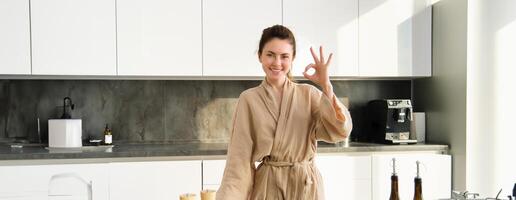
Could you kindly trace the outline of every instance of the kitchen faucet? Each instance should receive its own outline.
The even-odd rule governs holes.
[[[74,108],[74,104],[72,104],[72,101],[70,97],[65,97],[63,100],[63,113],[61,117],[61,119],[72,119],[71,114],[66,111],[67,103],[67,99],[68,101],[68,107],[69,105],[72,111]]]

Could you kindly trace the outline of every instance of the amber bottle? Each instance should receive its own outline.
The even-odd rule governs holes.
[[[423,200],[422,191],[422,180],[420,176],[419,169],[420,162],[418,161],[416,161],[417,169],[417,174],[415,178],[414,179],[414,196],[413,200]]]
[[[392,159],[393,167],[393,172],[391,178],[391,191],[389,200],[399,200],[398,183],[398,177],[396,173],[396,162],[395,158]]]

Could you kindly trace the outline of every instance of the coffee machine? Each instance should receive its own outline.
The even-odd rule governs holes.
[[[413,121],[412,111],[412,105],[410,99],[382,99],[378,100],[373,100],[368,102],[366,110],[366,127],[369,142],[392,144],[410,144],[417,143],[417,140],[410,139],[411,122]]]

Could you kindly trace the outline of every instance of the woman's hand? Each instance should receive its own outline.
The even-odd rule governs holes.
[[[323,53],[323,49],[321,45],[320,47],[320,56],[317,56],[314,51],[312,47],[310,47],[310,50],[312,55],[314,59],[315,64],[311,63],[305,67],[305,69],[303,73],[304,77],[313,82],[321,87],[325,95],[326,95],[330,98],[334,97],[333,96],[333,89],[329,78],[328,67],[332,58],[333,54],[333,53],[330,54],[327,61],[325,59]],[[311,68],[315,69],[315,73],[314,74],[310,75],[306,72]]]

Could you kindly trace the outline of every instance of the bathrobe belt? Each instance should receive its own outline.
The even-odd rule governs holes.
[[[303,178],[304,178],[304,185],[308,185],[313,183],[311,176],[310,169],[310,167],[313,163],[312,159],[297,162],[277,161],[271,161],[269,156],[263,158],[262,163],[263,165],[275,167],[290,167],[293,171],[294,169],[293,173],[296,177]]]

